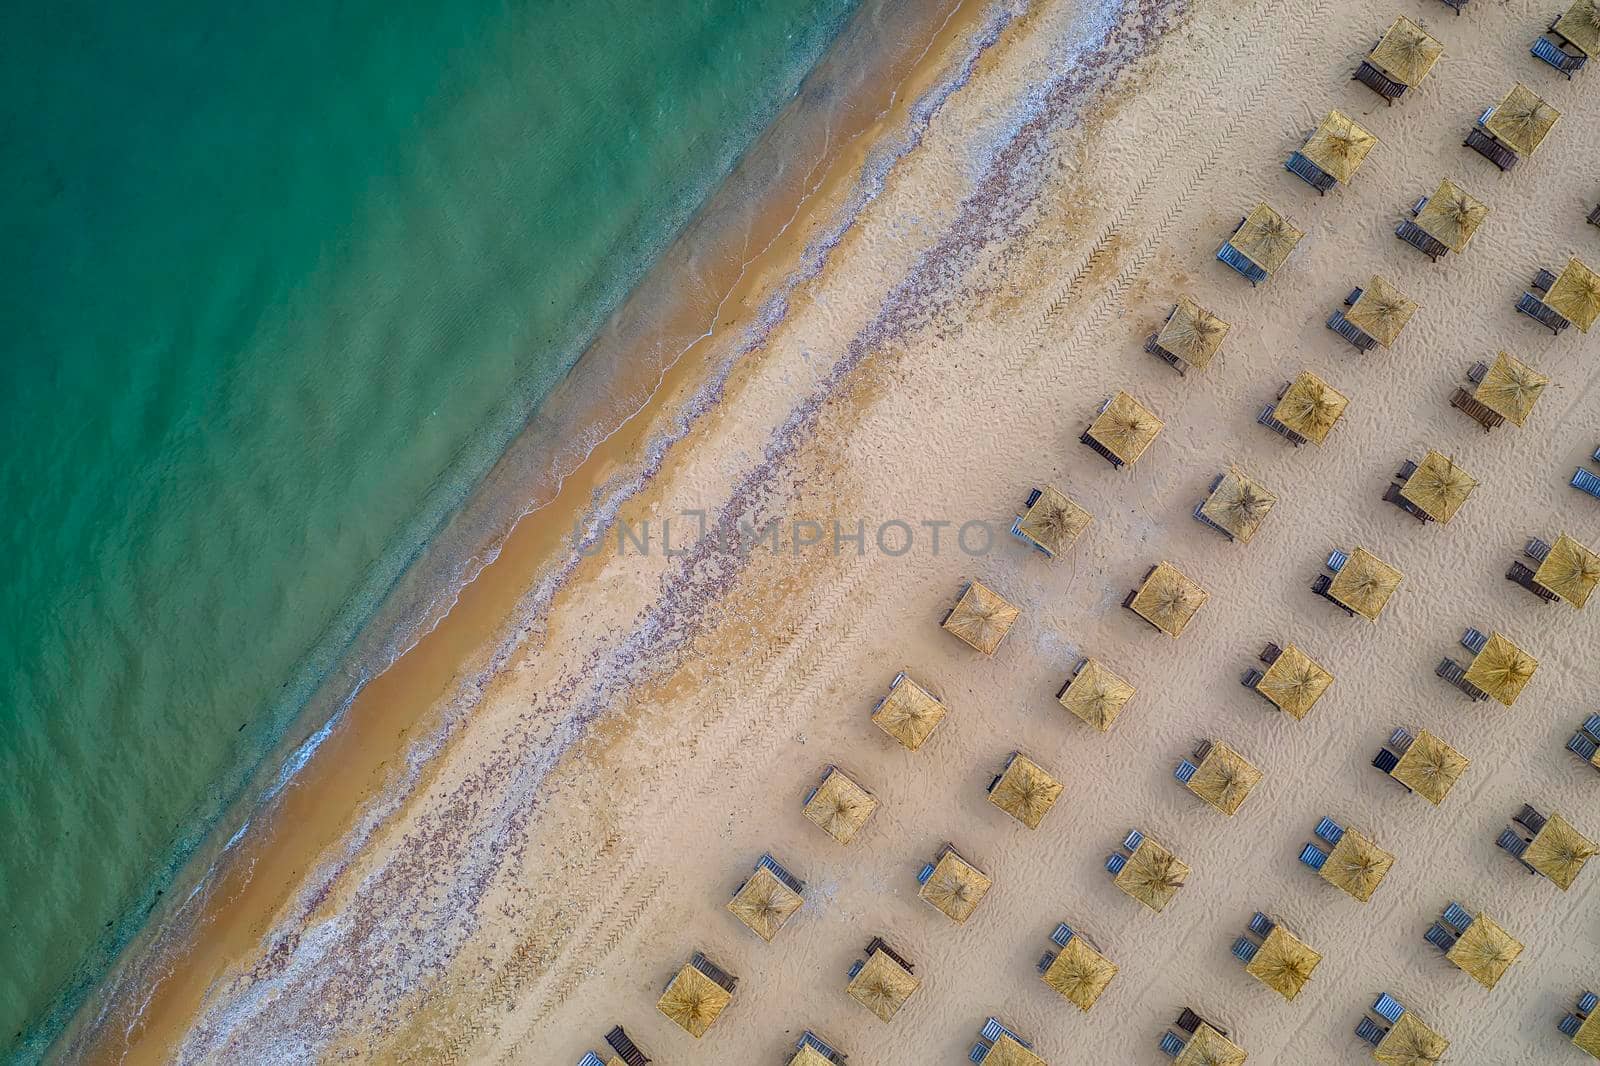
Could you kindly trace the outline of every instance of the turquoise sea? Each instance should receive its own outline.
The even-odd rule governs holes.
[[[287,732],[305,729],[305,702],[327,679],[371,670],[348,661],[365,621],[572,364],[594,331],[784,104],[854,10],[857,0],[615,0],[221,5],[182,0],[12,5],[0,19],[0,164],[6,281],[0,287],[0,684],[0,1049],[14,1060],[35,1060]]]

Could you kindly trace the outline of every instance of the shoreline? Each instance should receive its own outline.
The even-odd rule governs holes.
[[[717,353],[718,343],[767,307],[771,294],[808,253],[810,230],[845,206],[873,149],[871,132],[902,119],[920,94],[903,90],[933,79],[949,58],[944,53],[980,22],[988,2],[953,0],[918,55],[890,53],[872,74],[831,70],[869,84],[874,102],[847,131],[834,126],[825,110],[809,113],[810,126],[793,132],[792,102],[671,246],[471,498],[490,494],[530,501],[437,618],[388,666],[362,685],[326,723],[276,761],[268,804],[250,813],[199,878],[186,873],[175,883],[192,885],[176,911],[141,932],[48,1052],[86,1061],[155,1061],[175,1047],[189,1019],[231,964],[255,952],[278,915],[313,882],[328,884],[344,862],[329,849],[377,826],[421,789],[472,701],[487,689],[501,647],[527,635],[519,617],[560,595],[576,567],[556,568],[580,516],[619,505],[641,486],[626,473],[666,446],[673,422],[689,425],[707,412],[684,409],[718,359],[737,360]],[[634,372],[625,394],[644,399],[543,491],[528,476],[541,459],[540,443],[583,421],[581,393],[640,354],[632,338],[659,330],[683,337],[674,356],[640,361],[655,374]],[[643,306],[672,289],[662,278],[687,260],[711,259],[736,236],[749,245],[753,234],[767,237],[753,256],[732,256],[724,294],[717,300]],[[847,28],[801,87],[801,99],[814,90],[818,73],[840,65]],[[785,158],[770,142],[787,133],[801,143]],[[731,208],[728,201],[758,183],[766,194]],[[610,361],[595,355],[610,346]]]

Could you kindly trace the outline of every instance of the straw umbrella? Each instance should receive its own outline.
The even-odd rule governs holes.
[[[846,987],[846,993],[885,1022],[889,1022],[920,986],[920,980],[884,951],[875,951],[867,959],[861,969]]]
[[[1304,235],[1303,231],[1297,228],[1267,204],[1263,203],[1253,209],[1229,243],[1238,251],[1270,275],[1282,266]]]
[[[975,649],[987,655],[992,655],[1020,614],[1020,610],[980,582],[972,581],[943,624],[944,628]]]
[[[1430,449],[1415,471],[1401,488],[1401,495],[1421,509],[1431,518],[1444,523],[1449,522],[1478,485],[1478,481],[1448,457],[1434,450]]]
[[[1319,872],[1324,880],[1364,903],[1368,901],[1393,865],[1394,857],[1359,832],[1346,829]]]
[[[1164,425],[1162,420],[1126,392],[1118,391],[1103,412],[1099,414],[1089,428],[1089,435],[1126,464],[1131,464],[1137,461],[1159,434]]]
[[[1558,538],[1535,573],[1534,581],[1558,595],[1575,608],[1582,608],[1600,580],[1600,556],[1564,532]]]
[[[1188,295],[1182,295],[1179,299],[1175,310],[1156,337],[1156,345],[1197,369],[1203,369],[1217,353],[1230,327],[1228,323],[1202,307]]]
[[[1512,706],[1538,667],[1539,662],[1498,632],[1492,632],[1488,641],[1469,666],[1464,675],[1465,680],[1505,705]]]
[[[1536,150],[1560,117],[1560,112],[1550,105],[1524,84],[1517,82],[1495,109],[1485,126],[1492,135],[1519,154],[1530,155]]]
[[[1340,182],[1347,182],[1378,142],[1375,136],[1335,108],[1327,114],[1302,149],[1300,153],[1324,172]]]
[[[1592,59],[1600,55],[1600,7],[1595,0],[1576,0],[1555,23],[1554,30]]]
[[[1433,1066],[1442,1059],[1449,1046],[1447,1039],[1418,1020],[1413,1012],[1405,1011],[1372,1052],[1375,1059],[1386,1066]]]
[[[992,1066],[1049,1066],[1044,1059],[1020,1043],[1008,1034],[1003,1033],[992,1045],[984,1061]]]
[[[849,844],[875,811],[879,802],[864,788],[840,770],[835,768],[830,770],[802,811],[805,817],[842,844]]]
[[[1470,764],[1470,760],[1454,748],[1426,730],[1421,730],[1391,772],[1391,776],[1433,804],[1439,805]]]
[[[1458,254],[1463,251],[1489,213],[1489,206],[1467,193],[1449,179],[1444,179],[1417,215],[1416,224],[1431,236]]]
[[[1018,531],[1048,552],[1052,557],[1067,551],[1090,524],[1092,515],[1063,493],[1051,486],[1046,486],[1018,523]]]
[[[1375,622],[1403,579],[1402,573],[1359,545],[1345,564],[1332,580],[1327,591],[1330,596],[1370,621]]]
[[[1277,501],[1277,497],[1257,481],[1236,468],[1230,468],[1216,488],[1202,506],[1202,514],[1227,531],[1242,543],[1248,543]]]
[[[1058,698],[1061,705],[1088,724],[1103,732],[1107,731],[1136,691],[1134,687],[1095,659],[1088,659]]]
[[[1044,982],[1083,1011],[1088,1011],[1094,1004],[1118,972],[1118,967],[1088,944],[1083,936],[1077,935],[1070,939],[1042,975]]]
[[[1401,16],[1392,24],[1369,55],[1369,60],[1396,82],[1411,87],[1418,86],[1443,53],[1443,45],[1410,19]]]
[[[1256,686],[1257,691],[1297,721],[1303,719],[1335,680],[1330,673],[1296,646],[1292,644],[1282,650],[1277,659],[1269,666]]]
[[[1157,912],[1162,911],[1185,882],[1191,868],[1164,847],[1146,836],[1114,879],[1114,883],[1125,893]]]
[[[835,1066],[834,1060],[829,1059],[816,1050],[813,1046],[807,1044],[798,1051],[790,1060],[788,1066]]]
[[[1246,972],[1288,1000],[1294,1000],[1312,975],[1322,956],[1287,930],[1282,923],[1276,923],[1247,967]]]
[[[1301,373],[1276,405],[1275,416],[1285,426],[1319,446],[1323,444],[1329,432],[1344,412],[1348,403],[1348,399],[1312,372],[1306,371]]]
[[[992,885],[992,880],[963,859],[952,849],[942,855],[929,879],[920,889],[919,897],[941,911],[958,924],[964,924],[974,911]]]
[[[1600,852],[1595,842],[1589,839],[1559,814],[1552,814],[1522,855],[1524,861],[1555,883],[1564,891],[1569,888],[1588,859]]]
[[[1475,390],[1475,399],[1519,427],[1524,425],[1536,402],[1550,383],[1550,379],[1519,360],[1502,351]]]
[[[1063,789],[1063,785],[1036,763],[1020,753],[1014,756],[989,794],[989,801],[1031,829],[1036,829],[1042,819],[1059,797]]]
[[[1212,743],[1210,749],[1186,785],[1190,790],[1220,812],[1232,817],[1264,775],[1228,744],[1217,741]]]
[[[1582,1023],[1579,1029],[1572,1039],[1573,1044],[1586,1052],[1592,1057],[1600,1059],[1600,1011],[1592,1011]]]
[[[803,904],[802,897],[778,878],[769,869],[758,868],[727,905],[727,910],[766,941],[771,942],[784,925]]]
[[[872,716],[873,722],[911,751],[918,750],[948,712],[943,704],[909,677],[905,677],[895,686]]]
[[[1544,298],[1545,303],[1586,333],[1600,317],[1600,275],[1574,256],[1552,285]]]
[[[685,964],[657,1002],[658,1010],[694,1037],[701,1039],[731,1002],[732,994],[692,965]]]
[[[1173,638],[1179,637],[1189,622],[1208,599],[1207,591],[1169,563],[1162,561],[1145,581],[1130,604],[1133,611]]]
[[[1174,1066],[1243,1066],[1247,1058],[1245,1051],[1207,1023],[1202,1024],[1174,1061]]]
[[[1419,306],[1395,285],[1381,276],[1372,275],[1355,303],[1345,314],[1345,319],[1386,347],[1391,346]]]
[[[1493,920],[1480,912],[1447,953],[1447,958],[1486,988],[1493,989],[1499,980],[1523,951],[1524,946]]]

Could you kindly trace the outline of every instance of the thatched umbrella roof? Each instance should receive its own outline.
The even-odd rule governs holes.
[[[879,802],[864,788],[839,769],[833,768],[827,775],[803,810],[804,816],[842,844],[849,844],[875,811]]]
[[[1575,608],[1582,608],[1600,580],[1600,555],[1562,532],[1535,573],[1534,581],[1560,596]]]
[[[1334,576],[1327,591],[1330,596],[1374,623],[1405,576],[1398,570],[1362,547],[1357,547],[1341,570]]]
[[[872,715],[873,722],[911,751],[917,751],[947,713],[945,706],[925,689],[907,676],[892,689],[882,704]]]
[[[1441,1061],[1449,1046],[1449,1041],[1417,1019],[1414,1013],[1406,1010],[1373,1051],[1373,1058],[1387,1066],[1433,1066]]]
[[[820,1053],[812,1046],[807,1044],[798,1051],[790,1060],[788,1066],[835,1066],[834,1062]]]
[[[1447,953],[1447,958],[1486,988],[1492,989],[1524,949],[1524,945],[1511,936],[1503,927],[1480,912]]]
[[[1074,677],[1059,698],[1060,703],[1080,719],[1103,732],[1107,731],[1136,691],[1135,687],[1091,657]]]
[[[1132,464],[1144,453],[1160,432],[1164,425],[1162,420],[1127,393],[1119,390],[1103,412],[1099,414],[1089,428],[1088,434],[1125,463]]]
[[[1301,150],[1301,154],[1338,182],[1347,182],[1377,143],[1379,139],[1335,108],[1327,114]]]
[[[1246,1052],[1210,1025],[1202,1022],[1198,1029],[1174,1061],[1174,1066],[1243,1066],[1247,1059]]]
[[[1564,891],[1569,888],[1588,859],[1600,852],[1595,842],[1579,831],[1560,814],[1552,814],[1522,855],[1524,861],[1558,885]]]
[[[1591,59],[1600,56],[1600,5],[1594,0],[1576,0],[1556,22],[1554,29]]]
[[[1369,60],[1393,80],[1409,87],[1415,87],[1420,83],[1443,53],[1444,49],[1441,43],[1408,18],[1401,16],[1394,21],[1368,56]]]
[[[1470,760],[1457,750],[1427,730],[1421,730],[1391,772],[1391,776],[1437,806],[1441,802],[1470,765]]]
[[[1177,638],[1208,598],[1208,592],[1169,563],[1162,561],[1137,592],[1130,606],[1138,614],[1172,637]]]
[[[1091,524],[1091,514],[1053,486],[1046,486],[1019,521],[1018,530],[1053,556],[1065,552]]]
[[[1322,878],[1362,902],[1367,902],[1393,865],[1394,857],[1361,833],[1346,829],[1319,872]]]
[[[1042,975],[1044,982],[1083,1011],[1089,1010],[1108,986],[1118,971],[1118,967],[1089,945],[1082,936],[1073,936]]]
[[[1415,471],[1401,488],[1401,495],[1439,522],[1448,523],[1477,487],[1478,481],[1442,453],[1430,449]]]
[[[1395,285],[1379,275],[1373,275],[1362,289],[1362,294],[1345,314],[1347,320],[1386,347],[1392,345],[1418,308],[1417,304]]]
[[[1190,790],[1220,812],[1230,817],[1235,814],[1255,786],[1264,775],[1240,754],[1225,743],[1215,741],[1187,785]]]
[[[1464,679],[1506,706],[1512,706],[1539,666],[1539,662],[1497,631],[1491,633],[1488,641],[1465,671]]]
[[[1228,323],[1202,307],[1188,295],[1182,295],[1179,299],[1175,310],[1158,334],[1156,340],[1157,345],[1198,369],[1204,368],[1217,353],[1230,327]]]
[[[1014,756],[989,794],[989,801],[1031,829],[1036,829],[1042,819],[1059,797],[1064,786],[1040,766],[1021,753]]]
[[[1573,1036],[1572,1043],[1595,1058],[1600,1059],[1600,1010],[1590,1012],[1589,1016],[1583,1021],[1578,1031]]]
[[[1270,275],[1282,266],[1304,235],[1303,231],[1297,228],[1267,204],[1263,203],[1253,209],[1229,243],[1240,253]]]
[[[1586,333],[1600,317],[1600,275],[1574,256],[1559,275],[1544,298],[1545,303]]]
[[[1560,117],[1560,112],[1546,102],[1531,89],[1519,82],[1514,86],[1497,106],[1485,125],[1488,131],[1500,141],[1521,155],[1532,155]]]
[[[1184,884],[1190,872],[1190,867],[1177,858],[1172,852],[1147,836],[1140,844],[1114,879],[1115,886],[1154,911],[1160,912]]]
[[[958,924],[964,924],[974,911],[992,885],[991,879],[964,860],[954,850],[947,850],[939,860],[932,875],[919,891],[919,897],[944,913]]]
[[[1295,645],[1289,644],[1264,673],[1255,689],[1296,720],[1302,720],[1334,681],[1333,675]]]
[[[693,966],[685,964],[657,1002],[657,1009],[695,1038],[703,1037],[731,1001],[733,995]]]
[[[1225,529],[1241,542],[1248,543],[1277,501],[1277,497],[1258,481],[1236,468],[1229,468],[1221,481],[1202,506],[1202,513],[1213,522]]]
[[[727,905],[728,911],[765,940],[771,942],[784,925],[803,904],[802,897],[778,878],[769,869],[759,867]]]
[[[1525,424],[1535,404],[1552,380],[1502,350],[1475,390],[1474,398],[1519,427]]]
[[[1347,407],[1348,399],[1312,372],[1306,371],[1301,373],[1276,405],[1275,417],[1288,428],[1320,446]]]
[[[1276,923],[1250,963],[1246,964],[1246,972],[1288,1000],[1294,1000],[1312,975],[1322,956],[1287,930],[1282,923]]]
[[[1419,227],[1453,251],[1459,253],[1463,251],[1489,213],[1489,206],[1470,195],[1450,180],[1444,178],[1414,220]]]
[[[891,1021],[895,1014],[920,986],[920,980],[884,951],[875,951],[867,958],[863,967],[847,985],[846,993],[885,1022]]]
[[[972,581],[943,624],[943,628],[955,635],[975,649],[987,655],[992,655],[1020,614],[1020,609],[1010,603],[997,593],[976,581]]]
[[[991,1066],[1048,1066],[1045,1060],[1037,1054],[1024,1046],[1008,1034],[1002,1034],[992,1045],[984,1061]]]

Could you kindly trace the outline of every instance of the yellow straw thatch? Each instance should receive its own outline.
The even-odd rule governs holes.
[[[1095,659],[1089,659],[1073,678],[1059,699],[1060,704],[1085,722],[1103,732],[1107,731],[1136,691],[1134,687]]]
[[[1576,0],[1556,22],[1554,29],[1587,56],[1593,58],[1600,55],[1600,5],[1594,0]]]
[[[1334,599],[1374,623],[1403,579],[1401,572],[1362,547],[1357,547],[1341,570],[1333,578],[1327,591]]]
[[[906,676],[895,686],[872,716],[874,723],[912,752],[918,750],[947,713],[945,706],[921,686]]]
[[[1560,117],[1560,112],[1519,81],[1495,108],[1485,127],[1494,137],[1519,154],[1532,155]]]
[[[1401,495],[1439,522],[1448,523],[1478,485],[1478,481],[1448,457],[1434,450],[1430,449],[1415,471],[1400,489]]]
[[[1580,832],[1560,814],[1552,814],[1523,854],[1523,861],[1555,883],[1564,891],[1570,887],[1587,860],[1599,851],[1595,842]]]
[[[1539,662],[1498,632],[1492,632],[1488,641],[1466,670],[1464,679],[1506,706],[1513,704],[1538,667]]]
[[[1412,1012],[1406,1011],[1383,1038],[1373,1051],[1373,1058],[1387,1066],[1433,1066],[1441,1061],[1449,1046],[1449,1040],[1419,1021]]]
[[[1600,556],[1564,532],[1558,538],[1535,573],[1534,581],[1560,596],[1575,608],[1582,608],[1600,580]]]
[[[1020,1043],[1008,1034],[1003,1033],[993,1044],[984,1062],[996,1066],[1049,1066],[1044,1059]]]
[[[1319,872],[1322,878],[1362,902],[1367,902],[1393,865],[1394,856],[1380,848],[1371,840],[1360,833],[1346,829]]]
[[[1018,531],[1054,556],[1065,552],[1090,525],[1092,515],[1053,486],[1046,486],[1032,505],[1019,520]]]
[[[1374,275],[1363,288],[1361,296],[1345,314],[1345,319],[1386,347],[1391,346],[1419,306],[1396,286],[1381,276]]]
[[[1042,819],[1059,797],[1063,789],[1063,785],[1031,759],[1019,753],[1014,756],[989,794],[989,801],[1031,829],[1036,829]]]
[[[1476,400],[1518,426],[1524,425],[1536,402],[1550,383],[1550,379],[1519,360],[1502,351],[1476,388],[1474,395]]]
[[[834,1062],[824,1056],[809,1044],[801,1048],[790,1060],[788,1066],[835,1066]]]
[[[1138,846],[1114,880],[1115,885],[1128,895],[1155,911],[1160,912],[1184,884],[1191,868],[1164,847],[1147,836]]]
[[[1044,982],[1083,1011],[1089,1010],[1105,990],[1118,971],[1118,967],[1089,945],[1081,935],[1076,935],[1069,941],[1042,975]]]
[[[1321,959],[1321,955],[1291,933],[1280,923],[1276,923],[1251,961],[1246,966],[1246,972],[1291,1002],[1304,987]]]
[[[1348,403],[1348,399],[1312,372],[1306,371],[1301,373],[1276,405],[1275,417],[1288,428],[1320,446],[1345,410]]]
[[[1600,316],[1600,275],[1576,257],[1570,259],[1544,298],[1545,303],[1586,333]]]
[[[1179,297],[1176,309],[1157,335],[1156,342],[1158,346],[1198,369],[1203,369],[1217,353],[1229,329],[1229,324],[1202,307],[1188,295]]]
[[[727,909],[764,940],[771,942],[784,925],[803,904],[803,898],[766,868],[759,868],[727,904]]]
[[[1245,1051],[1207,1023],[1202,1023],[1174,1061],[1174,1066],[1243,1066],[1247,1059]]]
[[[1334,681],[1333,675],[1291,643],[1267,669],[1256,686],[1256,690],[1296,720],[1302,720]]]
[[[1408,87],[1417,87],[1443,53],[1443,45],[1410,19],[1400,16],[1389,28],[1369,55],[1369,60],[1393,80]]]
[[[980,582],[972,581],[943,624],[943,628],[955,635],[975,649],[987,655],[992,655],[1020,614],[1020,610]]]
[[[1277,501],[1277,497],[1257,481],[1236,468],[1230,468],[1221,481],[1202,506],[1202,514],[1230,533],[1240,542],[1248,543]]]
[[[1190,790],[1220,812],[1231,817],[1235,814],[1255,786],[1264,775],[1240,754],[1225,743],[1214,741],[1196,771],[1186,784]]]
[[[1130,606],[1134,611],[1171,637],[1177,638],[1209,597],[1207,591],[1169,563],[1162,561],[1139,589]]]
[[[919,897],[944,913],[958,924],[964,924],[974,911],[992,885],[992,880],[963,859],[954,850],[947,850],[939,860],[932,875],[919,891]]]
[[[728,991],[693,966],[685,964],[657,1002],[657,1009],[695,1038],[703,1037],[731,1001],[732,997]]]
[[[1253,209],[1229,243],[1239,252],[1269,275],[1281,267],[1305,234],[1267,204],[1263,203]]]
[[[868,958],[862,968],[847,986],[846,993],[885,1022],[891,1021],[895,1014],[920,986],[921,981],[885,952],[875,951]]]
[[[1594,1058],[1600,1059],[1600,1009],[1591,1012],[1574,1035],[1572,1041],[1574,1045],[1585,1051]]]
[[[1437,806],[1441,802],[1470,765],[1470,761],[1454,748],[1426,730],[1421,730],[1391,772],[1391,776]]]
[[[849,844],[875,811],[878,801],[864,788],[840,770],[833,768],[827,775],[803,810],[804,816],[842,844]]]
[[[1424,205],[1415,220],[1419,227],[1457,254],[1463,251],[1489,212],[1488,206],[1470,195],[1448,179],[1444,179]]]
[[[1447,953],[1447,958],[1486,988],[1492,989],[1524,949],[1524,945],[1511,936],[1503,927],[1480,912]]]
[[[1126,392],[1118,391],[1103,412],[1099,414],[1089,428],[1089,435],[1125,463],[1132,464],[1140,458],[1163,428],[1163,421]]]
[[[1347,182],[1377,143],[1377,138],[1340,111],[1333,109],[1327,114],[1301,150],[1301,154],[1338,182]]]

